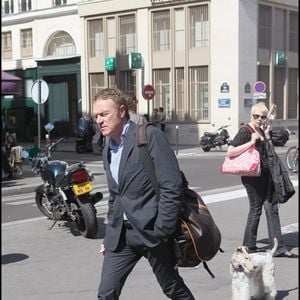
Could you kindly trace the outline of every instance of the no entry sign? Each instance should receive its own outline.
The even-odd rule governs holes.
[[[153,99],[153,98],[155,94],[155,90],[153,86],[151,85],[146,85],[143,90],[143,95],[144,99],[149,100]]]

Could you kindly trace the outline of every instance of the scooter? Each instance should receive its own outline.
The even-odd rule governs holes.
[[[93,148],[92,144],[93,138],[95,134],[95,130],[93,120],[89,117],[81,117],[78,122],[77,126],[74,131],[76,138],[76,145],[75,147],[77,152],[80,153],[89,152],[93,152]]]
[[[217,129],[217,132],[211,133],[213,132],[204,132],[204,134],[200,139],[200,145],[202,148],[204,152],[209,152],[212,148],[219,147],[221,151],[223,145],[228,145],[230,140],[229,135],[229,134],[226,128],[230,126],[231,125],[224,125]]]
[[[46,144],[45,151],[41,151],[36,146],[26,151],[22,151],[22,156],[28,159],[31,164],[33,172],[40,175],[44,183],[35,189],[35,201],[38,208],[42,213],[51,220],[53,220],[53,224],[49,228],[50,231],[58,221],[62,221],[73,222],[83,236],[87,238],[94,238],[98,230],[98,224],[96,214],[95,204],[100,201],[103,197],[102,193],[98,192],[91,194],[93,188],[90,182],[94,180],[93,174],[85,167],[84,162],[76,163],[69,166],[67,162],[58,160],[51,160],[51,154],[59,143],[63,141],[63,137],[54,143]]]

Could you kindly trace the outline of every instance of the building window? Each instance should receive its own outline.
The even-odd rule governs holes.
[[[156,92],[154,100],[154,107],[156,108],[163,107],[166,115],[166,119],[172,119],[172,114],[173,106],[171,102],[170,91],[170,70],[168,69],[161,69],[159,70],[154,70],[154,87]]]
[[[271,49],[271,32],[272,16],[272,12],[271,7],[262,5],[259,5],[259,10],[258,15],[259,13],[258,20],[259,23],[258,28],[258,47],[260,48],[267,49]]]
[[[135,51],[135,35],[136,31],[135,26],[135,15],[126,15],[128,16],[124,16],[120,17],[120,54],[123,55],[128,54]]]
[[[11,33],[10,31],[8,32],[2,32],[2,57],[4,60],[7,59],[12,59],[12,40]]]
[[[275,9],[275,50],[280,50],[285,51],[286,47],[285,48],[286,32],[286,11],[282,9],[276,8]]]
[[[159,11],[161,12],[157,12],[153,13],[153,35],[154,47],[154,51],[165,51],[170,49],[170,12],[168,11]]]
[[[93,73],[95,74],[90,74],[90,98],[93,102],[94,98],[94,97],[99,90],[105,88],[105,86],[104,73]]]
[[[72,38],[69,34],[64,31],[60,31],[55,33],[50,37],[46,49],[46,55],[49,56],[64,56],[76,54],[76,49],[75,44]]]
[[[209,43],[209,32],[208,11],[208,5],[203,5],[199,6],[190,8],[190,46],[191,48],[195,48],[208,47]]]
[[[93,57],[104,56],[104,45],[103,26],[103,20],[102,19],[98,20],[88,21],[89,33],[89,45],[90,57]]]
[[[298,28],[299,25],[298,14],[297,12],[290,12],[289,27],[289,51],[294,52],[298,52],[298,37],[299,33]]]
[[[208,69],[207,65],[202,67],[191,67],[190,70],[190,112],[192,121],[208,121],[209,117],[209,113],[208,106],[209,102],[208,95]]]
[[[5,0],[2,7],[2,13],[3,15],[10,14],[14,13],[14,0]]]
[[[277,67],[274,70],[274,102],[277,106],[276,113],[276,118],[279,119],[283,119],[284,117],[284,107],[283,103],[284,95],[285,75],[285,68]]]
[[[183,51],[185,48],[185,30],[184,32],[185,27],[184,25],[185,21],[184,14],[184,10],[182,9],[179,9],[175,10],[175,50],[178,51]]]
[[[122,90],[130,90],[135,92],[136,90],[136,77],[134,76],[133,75],[132,71],[121,71],[119,74],[119,88]]]
[[[176,68],[175,71],[175,95],[176,115],[176,120],[181,121],[182,121],[186,120],[187,116],[186,115],[186,109],[184,99],[185,99],[184,94],[184,68]]]
[[[32,9],[31,4],[31,0],[20,0],[19,3],[19,11],[22,12],[30,11]]]
[[[114,57],[116,54],[116,22],[114,18],[108,18],[107,21],[107,45],[108,47],[107,52],[109,57]]]
[[[21,57],[23,58],[28,57],[32,57],[33,52],[32,41],[32,29],[23,29],[25,30],[21,30],[20,38],[21,40]]]
[[[288,113],[287,118],[290,119],[298,119],[299,116],[297,114],[299,107],[298,108],[299,88],[299,84],[298,86],[299,80],[298,73],[298,69],[294,68],[290,68],[289,71],[289,76],[288,95],[288,103],[287,108],[288,106]]]
[[[61,6],[67,4],[67,0],[53,0],[53,4],[54,8],[56,6]]]

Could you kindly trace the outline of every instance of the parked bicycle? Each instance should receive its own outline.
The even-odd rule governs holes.
[[[299,150],[299,146],[297,145],[296,147],[296,145],[291,147],[287,150],[286,157],[286,162],[289,169],[290,170],[295,173],[298,173],[298,166]]]

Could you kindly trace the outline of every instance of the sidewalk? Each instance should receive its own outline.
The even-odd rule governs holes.
[[[33,192],[37,186],[41,185],[42,181],[39,175],[34,175],[29,164],[25,163],[24,167],[23,178],[17,178],[12,180],[6,181],[1,181],[1,192],[2,196],[7,196],[16,194]],[[218,149],[212,149],[208,152],[204,152],[200,146],[192,145],[178,145],[178,147],[175,145],[171,145],[174,151],[178,158],[195,157],[221,157],[225,155],[227,148],[225,145],[223,148],[223,152]],[[57,146],[56,152],[63,152],[66,158],[62,158],[68,160],[68,153],[74,153],[76,156],[75,143],[75,138],[68,138]],[[298,144],[298,137],[294,135],[291,135],[287,143],[282,147],[275,147],[277,154],[284,154],[290,146]],[[94,153],[88,155],[95,155],[95,161],[98,160],[97,157],[99,150],[98,145],[94,143]],[[25,149],[29,149],[33,144],[27,143],[19,143]],[[78,161],[82,160],[82,154],[78,154]],[[42,149],[45,145],[45,142],[43,140],[41,144]]]

